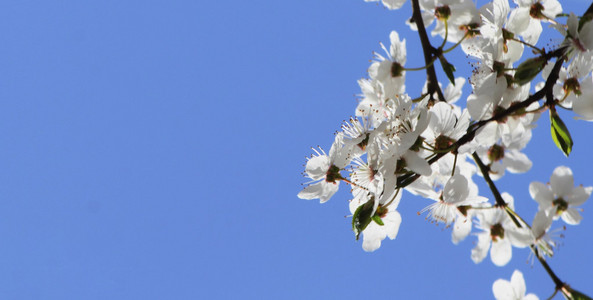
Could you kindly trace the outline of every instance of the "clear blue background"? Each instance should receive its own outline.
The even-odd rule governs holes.
[[[431,202],[405,194],[399,209],[404,217],[398,237],[373,253],[364,253],[350,229],[347,185],[325,205],[296,198],[305,179],[300,174],[311,146],[329,147],[342,121],[353,114],[359,89],[355,80],[364,76],[373,50],[380,51],[379,42],[387,43],[390,30],[395,29],[408,40],[408,66],[421,66],[422,59],[417,36],[402,23],[410,14],[410,3],[395,13],[363,0],[232,1],[2,1],[0,14],[0,299],[355,299],[368,298],[411,299],[463,299],[492,298],[491,285],[498,278],[509,279],[515,267],[524,271],[528,290],[545,299],[553,290],[552,282],[537,262],[528,262],[528,249],[514,249],[512,262],[505,268],[494,267],[488,258],[477,266],[469,259],[474,237],[455,247],[450,241],[450,230],[431,224],[415,213]],[[531,221],[538,205],[528,196],[529,181],[547,181],[556,165],[571,165],[578,183],[593,185],[590,123],[571,121],[571,112],[564,115],[576,143],[569,160],[552,144],[545,114],[526,152],[535,163],[530,173],[500,179],[500,189],[514,194],[519,212]],[[562,247],[550,263],[562,279],[593,295],[592,205],[585,203],[582,225],[566,229]],[[408,91],[417,91],[423,82],[423,73],[409,74]],[[567,11],[583,12],[589,3],[574,1],[564,4]],[[460,62],[458,75],[467,76],[469,67]],[[483,196],[492,196],[482,187]]]

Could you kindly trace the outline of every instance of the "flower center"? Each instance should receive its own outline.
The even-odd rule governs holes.
[[[474,37],[481,34],[480,33],[479,29],[480,25],[477,23],[469,23],[471,24],[463,25],[459,26],[459,29],[467,33],[469,38]]]
[[[333,165],[331,165],[326,174],[326,181],[329,182],[334,183],[337,181],[335,180],[340,180],[342,177],[339,172],[340,170],[337,166]]]
[[[564,211],[566,211],[568,207],[568,203],[562,198],[558,198],[553,201],[553,205],[556,206],[557,210],[556,213],[557,215],[561,215]]]
[[[451,146],[452,146],[455,141],[449,137],[442,135],[441,135],[435,139],[435,149],[438,150],[443,150],[447,149]]]
[[[581,91],[580,84],[577,79],[573,77],[566,80],[563,86],[563,88],[565,92],[567,95],[572,92],[576,95],[581,95]]]
[[[391,68],[391,76],[395,78],[395,77],[399,77],[401,76],[404,69],[398,62],[393,62]]]
[[[490,231],[492,240],[496,242],[499,239],[497,238],[503,239],[504,237],[504,229],[500,223],[496,223],[498,224],[492,225]]]
[[[357,145],[360,149],[364,151],[366,147],[368,144],[370,135],[368,133],[364,136],[366,137],[359,143]]]
[[[494,110],[493,115],[496,117],[504,114],[506,110],[502,107],[501,106],[497,106]],[[496,120],[499,123],[506,123],[507,119],[507,117],[506,116]]]

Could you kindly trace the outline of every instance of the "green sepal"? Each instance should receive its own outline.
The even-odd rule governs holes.
[[[358,240],[361,232],[369,225],[372,220],[374,213],[373,209],[374,207],[374,197],[373,197],[364,204],[359,206],[356,210],[353,215],[352,224],[352,228],[355,234],[356,240]]]
[[[439,59],[444,72],[452,84],[455,85],[455,81],[454,74],[453,74],[456,70],[454,66],[455,65],[450,64],[442,54],[440,57],[439,55]]]
[[[573,144],[573,141],[570,134],[568,129],[558,114],[555,110],[551,109],[550,111],[551,133],[553,140],[558,148],[568,157],[571,152]]]
[[[374,216],[373,214],[372,220],[379,225],[382,226],[384,225],[384,223],[381,218],[380,216],[375,214]]]

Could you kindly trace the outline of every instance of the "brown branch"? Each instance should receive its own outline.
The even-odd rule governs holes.
[[[438,86],[438,81],[434,67],[433,60],[435,60],[437,55],[437,49],[432,46],[429,40],[422,17],[420,9],[418,0],[412,0],[412,6],[413,10],[412,21],[416,24],[418,31],[423,50],[424,57],[425,63],[428,67],[426,68],[427,78],[427,89],[431,99],[433,99],[433,94],[437,92],[438,100],[444,102],[446,101],[444,97],[443,93],[439,85]]]
[[[456,149],[469,142],[472,141],[477,131],[491,121],[498,121],[503,120],[514,113],[522,109],[526,108],[533,103],[542,99],[549,91],[553,90],[554,85],[558,79],[560,70],[564,61],[564,51],[567,49],[564,47],[548,53],[545,56],[548,60],[554,57],[558,57],[552,70],[549,75],[543,88],[523,101],[516,104],[486,120],[479,121],[471,125],[467,130],[466,134],[456,141],[454,145]],[[398,177],[397,184],[398,188],[402,188],[407,186],[412,183],[420,177],[420,175],[415,173],[409,173]],[[427,161],[431,164],[437,161],[448,153],[439,153],[434,157]]]
[[[582,15],[585,16],[589,14],[593,14],[593,2],[592,2],[588,9],[587,8],[586,12]]]
[[[494,196],[495,200],[497,206],[504,207],[507,205],[490,176],[489,174],[490,170],[490,168],[484,164],[477,154],[475,152],[471,155],[478,166],[484,178],[492,192]]]

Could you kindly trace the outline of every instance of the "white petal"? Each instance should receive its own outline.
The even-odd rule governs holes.
[[[510,150],[505,153],[503,160],[503,164],[510,172],[515,173],[524,173],[528,171],[532,167],[532,163],[526,155],[517,150]]]
[[[547,232],[551,225],[553,220],[553,216],[547,214],[545,210],[539,210],[534,218],[532,225],[532,231],[535,237],[535,238],[539,239],[540,238]]]
[[[573,188],[574,184],[573,175],[571,169],[565,166],[558,166],[554,171],[550,179],[550,184],[555,195],[559,197],[563,197],[569,195]]]
[[[297,195],[299,198],[309,200],[319,198],[321,203],[328,201],[337,191],[339,187],[339,183],[332,183],[325,181],[321,181],[314,184],[308,186]]]
[[[499,279],[494,282],[492,289],[494,296],[497,300],[504,300],[515,299],[513,288],[510,282],[506,280],[502,279]]]
[[[573,111],[583,117],[580,118],[589,121],[593,120],[593,93],[591,92],[593,89],[593,77],[589,77],[584,80],[581,84],[581,88],[582,94],[574,99],[573,106]],[[593,21],[590,21],[589,23],[593,25]],[[582,68],[582,65],[578,66]],[[593,37],[590,39],[593,40]]]
[[[532,293],[529,294],[522,298],[522,300],[539,300],[538,296]]]
[[[536,44],[543,29],[540,21],[536,19],[530,18],[529,19],[529,24],[526,30],[520,33],[520,34],[527,43],[534,45]]]
[[[554,195],[550,190],[548,186],[540,182],[532,182],[529,186],[529,191],[531,196],[535,201],[539,203],[540,208],[546,208],[552,205],[554,199]]]
[[[561,217],[563,221],[570,225],[578,225],[582,219],[582,217],[576,209],[574,208],[569,207],[566,211],[562,213]]]
[[[496,143],[497,140],[499,136],[498,133],[498,126],[497,122],[488,122],[486,125],[479,129],[478,130],[476,134],[475,139],[481,145],[487,147],[489,147]]]
[[[455,222],[453,226],[452,235],[452,241],[455,245],[462,241],[468,236],[471,231],[472,227],[472,224],[471,219],[466,218],[462,217],[458,217]]]
[[[472,250],[471,253],[471,257],[475,264],[476,263],[480,263],[487,256],[489,248],[490,248],[491,240],[489,233],[490,232],[482,232],[477,235],[478,237],[478,241],[476,245]]]
[[[584,24],[579,32],[580,42],[584,45],[586,49],[590,51],[593,50],[593,21],[589,21]]]
[[[299,198],[308,200],[315,199],[319,198],[319,197],[322,193],[323,187],[320,181],[316,183],[306,187],[297,195]]]
[[[555,19],[558,14],[562,13],[562,7],[559,1],[557,0],[543,0],[542,4],[544,7],[544,11],[543,9],[542,13],[549,18],[554,19]]]
[[[512,275],[511,277],[511,281],[510,281],[514,291],[515,291],[516,296],[521,297],[525,296],[526,288],[525,283],[523,275],[520,271],[516,270],[515,270]]]
[[[410,151],[406,151],[406,152],[403,156],[404,159],[408,168],[413,171],[421,175],[428,176],[432,175],[432,170],[429,163],[424,159],[419,156],[416,152]]]
[[[389,9],[393,10],[398,9],[404,4],[406,0],[382,0],[382,3]]]
[[[527,227],[517,228],[514,223],[508,223],[512,226],[509,228],[505,228],[505,239],[508,239],[511,245],[520,248],[526,247],[535,243],[535,239],[531,230],[530,231]]]
[[[465,201],[469,193],[468,186],[468,182],[466,178],[462,175],[456,174],[450,178],[447,182],[443,191],[443,199],[445,202],[453,204],[458,203]]]
[[[383,218],[384,223],[386,227],[387,235],[391,240],[395,239],[398,233],[401,222],[402,221],[401,216],[397,211],[394,210],[389,212],[385,218]]]
[[[491,261],[497,266],[503,266],[507,264],[510,260],[512,256],[512,247],[510,242],[506,239],[500,239],[497,241],[492,243],[492,247],[490,251]]]
[[[529,25],[530,16],[529,15],[529,8],[525,7],[518,7],[511,11],[507,25],[507,29],[512,32],[518,34],[526,30]]]
[[[318,156],[315,156],[308,160],[306,166],[305,171],[310,178],[314,180],[319,180],[324,178],[330,166],[330,161],[328,155],[322,155]]]
[[[430,110],[430,117],[429,126],[435,133],[436,137],[441,134],[445,134],[452,130],[457,122],[457,118],[454,113],[452,106],[446,103],[442,102],[437,102]]]
[[[563,198],[566,200],[568,204],[574,206],[578,206],[584,203],[590,196],[593,190],[593,187],[589,187],[578,186],[574,187],[570,194]]]
[[[448,103],[454,103],[461,97],[462,93],[462,89],[466,81],[464,78],[460,77],[456,78],[455,79],[455,85],[451,84],[449,84],[443,93]]]

